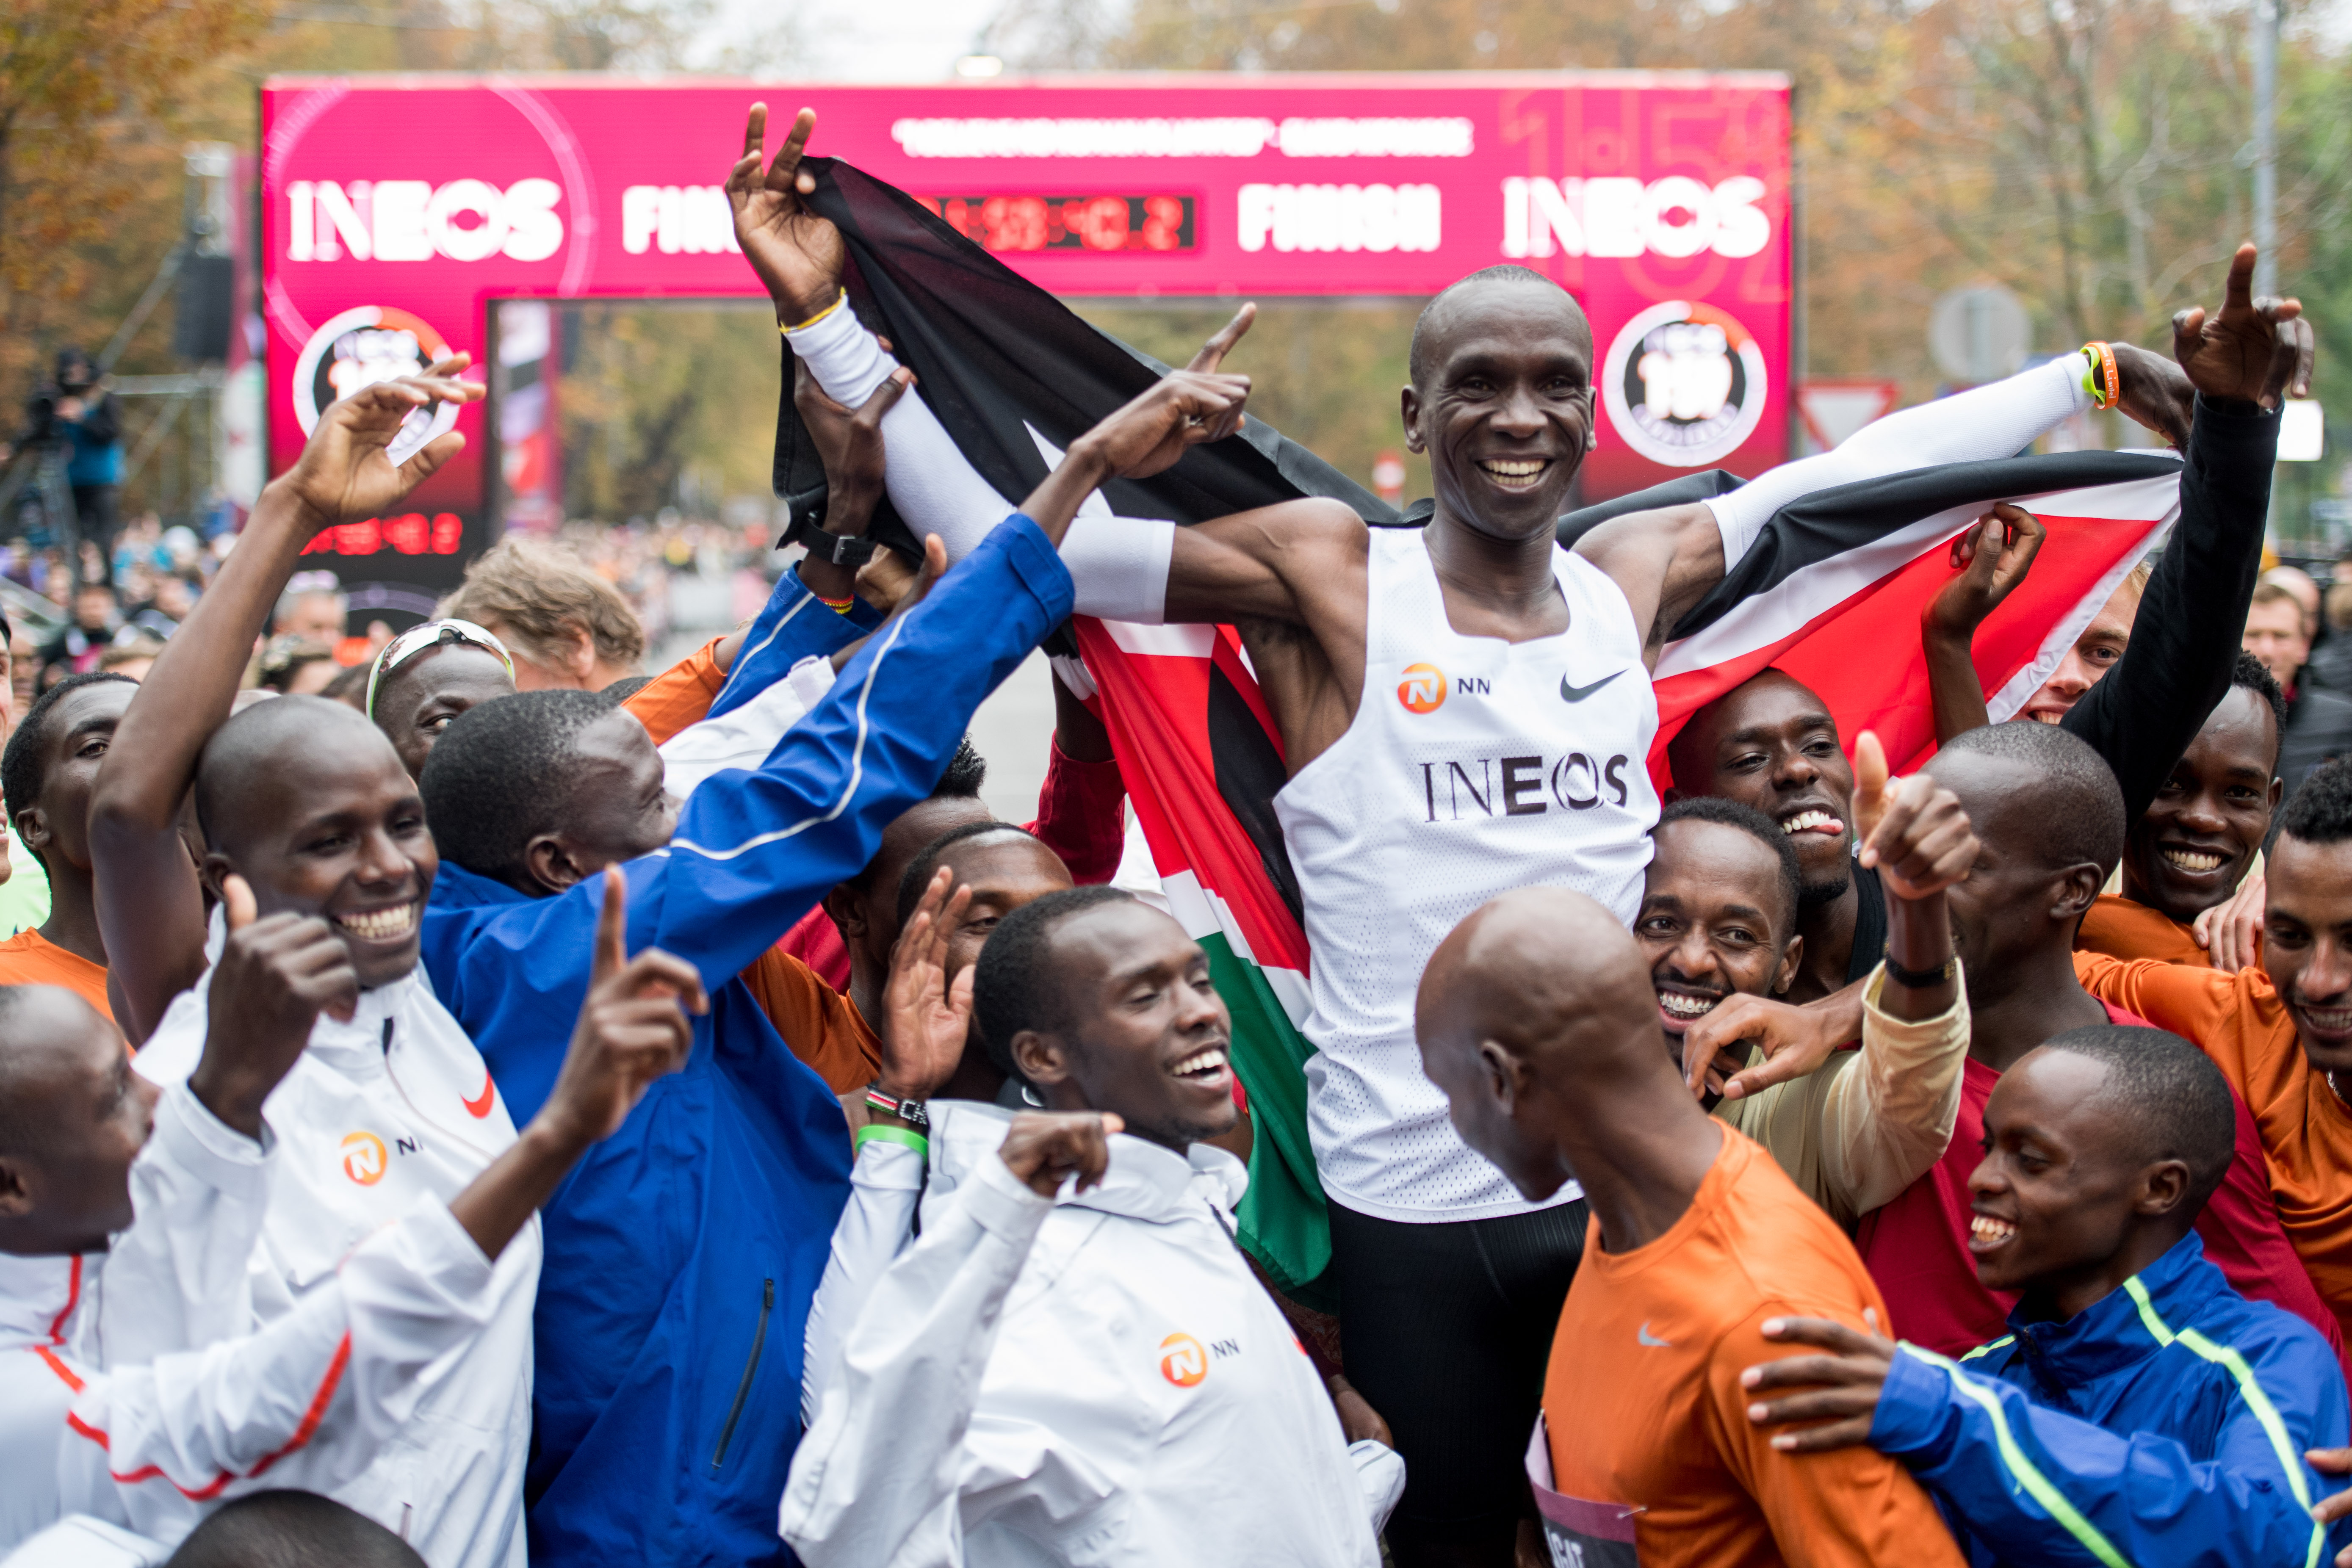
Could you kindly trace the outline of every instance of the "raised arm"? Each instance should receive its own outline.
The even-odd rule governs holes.
[[[1088,1186],[1108,1168],[1107,1136],[1121,1125],[1115,1115],[1032,1113],[1015,1117],[999,1157],[983,1161],[912,1247],[874,1286],[843,1350],[840,1382],[821,1394],[817,1414],[794,1457],[780,1517],[780,1532],[811,1568],[956,1568],[964,1561],[964,1476],[985,1460],[969,1450],[982,1379],[996,1338],[1003,1307],[1053,1205],[1052,1195],[1069,1174]],[[992,1511],[1087,1466],[1084,1456],[1071,1450],[1063,1464],[1039,1468],[1007,1454],[1003,1479],[973,1505]],[[1024,1426],[1003,1436],[1032,1450],[1057,1435]],[[1047,1498],[1048,1510],[1058,1514],[1077,1499]]]
[[[2078,360],[2067,355],[1997,383],[1886,416],[1830,451],[1781,465],[1727,495],[1696,504],[1628,515],[1595,527],[1575,546],[1618,581],[1658,649],[1677,620],[1703,598],[1748,550],[1774,514],[1803,496],[1885,475],[1948,463],[2010,457],[2089,403]]]
[[[92,792],[89,832],[98,904],[111,978],[129,1013],[117,1020],[135,1044],[153,1030],[169,1001],[203,971],[204,912],[194,866],[180,834],[181,812],[205,742],[228,716],[246,662],[303,549],[326,526],[385,511],[462,448],[463,437],[446,433],[396,467],[386,451],[409,414],[436,402],[476,402],[485,389],[456,379],[468,360],[462,354],[434,364],[425,375],[378,384],[329,406],[293,468],[266,487],[229,560],[158,659],[123,716]]]
[[[2123,786],[2127,821],[2138,819],[2226,689],[2260,565],[2282,399],[2307,393],[2315,341],[2297,300],[2252,298],[2251,285],[2256,253],[2248,244],[2232,259],[2221,310],[2185,310],[2174,320],[2175,356],[2196,393],[2180,485],[2180,517],[2145,589],[2123,658],[2066,713],[2062,724],[2101,752]]]
[[[1863,841],[1862,865],[1877,868],[1889,900],[1887,957],[1864,986],[1861,1058],[1832,1083],[1820,1109],[1825,1205],[1844,1223],[1891,1200],[1942,1157],[1955,1128],[1969,1031],[1968,1005],[1952,942],[1945,889],[1966,875],[1980,847],[1957,796],[1923,773],[1889,786],[1884,752],[1874,733],[1864,731],[1856,742],[1854,813]]]

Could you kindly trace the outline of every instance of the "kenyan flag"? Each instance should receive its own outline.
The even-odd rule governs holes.
[[[1978,665],[1996,720],[2012,715],[2178,510],[2179,461],[2166,455],[2089,452],[1920,469],[1811,496],[1778,515],[1716,590],[1675,627],[1657,670],[1662,726],[1651,766],[1664,784],[1664,742],[1697,706],[1769,664],[1790,669],[1827,698],[1847,737],[1875,727],[1907,771],[1932,750],[1918,612],[1949,574],[1944,547],[1995,499],[2017,499],[2042,516],[2052,534],[2032,573],[1977,638]],[[1278,1287],[1309,1307],[1338,1306],[1318,1284],[1330,1258],[1328,1223],[1307,1130],[1308,963],[1299,898],[1271,803],[1287,778],[1277,732],[1232,626],[1147,626],[1078,618],[1072,629],[1171,910],[1206,950],[1234,1021],[1233,1060],[1251,1101],[1255,1138],[1241,1240]],[[814,208],[841,227],[850,258],[845,280],[855,310],[919,372],[918,390],[974,467],[1013,507],[1046,476],[1038,437],[1060,449],[1166,371],[1106,336],[947,226],[923,204],[835,160],[814,158]],[[1373,526],[1417,526],[1426,507],[1402,515],[1254,416],[1238,438],[1195,449],[1162,476],[1103,487],[1114,514],[1190,523],[1306,495],[1342,499]],[[775,452],[774,489],[798,502],[823,493],[823,470],[792,405],[788,346]],[[1609,516],[1723,492],[1739,480],[1710,471],[1562,518],[1564,545]],[[914,538],[886,503],[872,525],[877,538],[913,552]]]

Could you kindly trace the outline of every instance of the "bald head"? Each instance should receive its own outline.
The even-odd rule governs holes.
[[[227,845],[245,839],[248,825],[269,820],[279,792],[270,783],[305,778],[320,766],[341,769],[356,761],[399,760],[380,731],[348,705],[313,696],[285,696],[239,708],[208,740],[198,761],[194,804],[208,845],[236,854]]]
[[[128,1053],[114,1026],[75,992],[53,985],[0,985],[0,1252],[22,1255],[58,1255],[102,1249],[109,1235],[127,1227],[131,1218],[127,1173],[149,1130],[155,1090],[130,1071]]]
[[[1589,364],[1592,342],[1590,322],[1573,297],[1553,280],[1528,268],[1507,264],[1486,268],[1464,277],[1434,297],[1417,318],[1409,350],[1409,373],[1413,386],[1426,388],[1453,335],[1466,326],[1484,330],[1497,306],[1506,306],[1515,317],[1532,309],[1579,342]]]
[[[1706,1120],[1680,1084],[1662,1035],[1649,970],[1633,938],[1609,910],[1583,894],[1533,887],[1504,895],[1472,914],[1442,942],[1424,971],[1416,999],[1416,1026],[1425,1072],[1447,1094],[1453,1122],[1466,1142],[1497,1166],[1529,1200],[1541,1201],[1578,1174],[1577,1162],[1595,1155],[1607,1163],[1643,1157],[1622,1143],[1626,1128],[1657,1128],[1680,1117]]]

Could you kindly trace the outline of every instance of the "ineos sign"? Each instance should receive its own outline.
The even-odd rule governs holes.
[[[503,189],[480,179],[460,178],[437,185],[414,179],[294,182],[287,189],[285,259],[300,262],[341,259],[420,262],[440,258],[467,263],[500,256],[525,262],[546,260],[562,247],[565,230],[559,208],[564,192],[553,180],[532,177],[517,181]]]

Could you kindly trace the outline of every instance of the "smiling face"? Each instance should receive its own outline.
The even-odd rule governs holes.
[[[1779,824],[1797,851],[1808,904],[1843,892],[1853,876],[1851,805],[1853,778],[1832,717],[1819,698],[1799,681],[1776,670],[1768,669],[1695,714],[1669,746],[1676,796],[1716,795],[1750,805]]]
[[[158,1089],[131,1070],[129,1053],[114,1026],[79,996],[60,987],[27,984],[10,997],[0,1079],[10,1103],[11,1146],[0,1149],[0,1251],[28,1257],[102,1251],[110,1235],[128,1228],[133,1217],[127,1173],[151,1131]]]
[[[392,742],[411,777],[420,776],[428,754],[451,721],[477,705],[512,694],[516,689],[502,662],[487,649],[457,641],[435,646],[415,656],[379,681],[373,719]]]
[[[39,800],[28,803],[12,803],[19,834],[26,846],[51,865],[87,871],[90,866],[88,824],[90,793],[122,715],[139,688],[126,681],[101,680],[70,690],[47,713],[42,729],[47,744]]]
[[[2233,893],[2268,830],[2284,786],[2272,775],[2279,742],[2273,710],[2259,691],[2232,685],[2168,776],[2147,812],[2128,833],[2122,869],[2125,895],[2184,923]]]
[[[1968,1246],[1980,1282],[1990,1290],[2035,1292],[2064,1318],[2097,1300],[2129,1273],[2151,1224],[2186,1229],[2200,1199],[2192,1194],[2189,1168],[2179,1159],[2147,1160],[2120,1124],[2126,1111],[2103,1091],[2110,1070],[2105,1063],[2060,1048],[2042,1047],[2028,1053],[2001,1076],[1985,1106],[1983,1159],[1969,1179],[1973,1219]]]
[[[2117,587],[2062,659],[2056,670],[2025,703],[2015,717],[2055,725],[2074,705],[2120,660],[2127,646],[2141,595],[2138,584],[2128,580]]]
[[[1229,1061],[1230,1019],[1212,983],[1206,955],[1171,918],[1134,900],[1118,900],[1075,911],[1051,927],[1053,984],[1059,985],[1065,1026],[1048,1035],[1024,1030],[1012,1040],[1013,1058],[1054,1109],[1111,1111],[1124,1118],[1128,1131],[1178,1151],[1231,1130],[1238,1120]]]
[[[199,778],[209,843],[204,879],[216,897],[225,876],[234,871],[251,884],[259,915],[283,911],[324,917],[346,943],[362,988],[383,985],[412,973],[418,959],[423,908],[439,864],[418,791],[384,737],[352,709],[321,699],[288,697],[257,706],[237,720],[271,720],[271,742],[242,756],[234,779]]]
[[[2281,832],[2266,867],[2267,909],[2260,959],[2295,1024],[2300,1042],[2313,1069],[2326,1072],[2352,1071],[2352,840],[2326,844],[2309,842]]]
[[[1434,301],[1419,331],[1425,373],[1402,392],[1402,418],[1409,448],[1429,455],[1440,512],[1489,536],[1516,541],[1550,532],[1565,509],[1570,483],[1589,447],[1592,426],[1591,333],[1582,313],[1564,291],[1548,284],[1502,279],[1462,285]]]
[[[1800,952],[1793,946],[1795,910],[1787,906],[1780,858],[1751,833],[1728,825],[1687,818],[1660,826],[1633,934],[1648,963],[1658,1003],[1660,1024],[1678,1061],[1686,1026],[1733,994],[1769,994],[1785,991],[1795,975]]]

